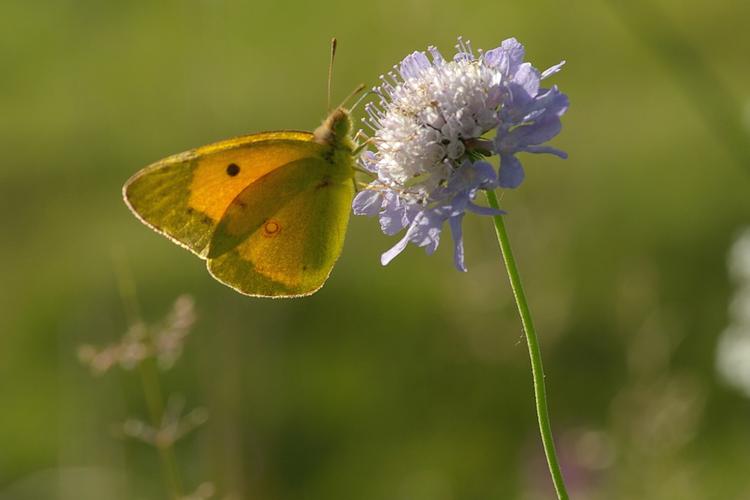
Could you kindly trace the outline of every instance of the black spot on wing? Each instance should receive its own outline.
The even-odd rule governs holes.
[[[240,171],[240,167],[236,164],[235,163],[231,163],[227,166],[226,171],[226,173],[231,177],[238,175]]]

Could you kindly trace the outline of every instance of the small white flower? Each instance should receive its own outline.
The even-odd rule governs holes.
[[[717,348],[717,367],[719,371],[727,381],[741,390],[750,398],[750,229],[746,229],[742,235],[735,241],[731,249],[728,261],[730,275],[737,283],[738,287],[730,304],[729,311],[731,320],[730,324],[721,334]]]

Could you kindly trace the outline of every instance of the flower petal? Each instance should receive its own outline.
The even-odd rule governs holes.
[[[414,220],[408,232],[409,239],[419,247],[424,247],[428,255],[432,254],[437,248],[439,244],[440,234],[442,229],[443,219],[437,211],[426,210],[421,212]]]
[[[504,215],[508,212],[503,210],[479,205],[470,202],[467,206],[468,210],[479,215],[491,216]]]
[[[473,162],[473,168],[477,174],[476,179],[477,183],[477,187],[481,187],[482,189],[493,188],[497,181],[497,175],[494,168],[490,163],[482,161]]]
[[[409,55],[401,62],[400,69],[400,74],[404,80],[411,78],[418,78],[424,70],[430,68],[431,64],[425,53],[420,51],[416,51]]]
[[[539,90],[540,78],[539,72],[529,63],[524,63],[519,66],[518,70],[512,78],[512,82],[521,87],[526,93],[528,97],[532,97],[536,96]],[[514,94],[514,98],[518,98],[518,95]]]
[[[409,240],[409,235],[407,234],[397,243],[392,248],[385,252],[381,256],[381,263],[384,267],[387,265],[406,248]]]
[[[559,157],[559,158],[566,159],[568,158],[568,154],[566,152],[550,146],[544,146],[532,145],[524,148],[523,151],[536,154],[552,154]]]
[[[525,51],[523,45],[518,42],[515,38],[510,38],[503,41],[500,47],[487,51],[484,55],[484,60],[488,66],[497,68],[505,77],[514,73],[523,60]]]
[[[561,130],[561,123],[559,117],[552,115],[545,119],[539,120],[534,123],[517,127],[509,133],[512,142],[519,145],[520,149],[528,145],[537,145],[548,141],[555,137]]]
[[[525,176],[523,168],[519,160],[512,154],[502,153],[499,174],[499,186],[505,188],[514,188],[519,186],[522,182]]]
[[[541,77],[541,79],[545,79],[559,72],[566,63],[565,59],[559,63],[558,64],[551,67],[542,72]]]
[[[387,235],[393,235],[402,230],[405,226],[403,222],[403,214],[401,211],[393,210],[384,210],[380,215],[379,220],[382,232]]]
[[[433,46],[428,47],[428,49],[432,57],[432,61],[435,66],[439,66],[445,63],[445,59],[444,58],[437,48]]]
[[[455,217],[451,217],[449,221],[452,237],[454,244],[454,262],[457,269],[463,272],[467,272],[464,256],[464,247],[462,235],[462,224],[463,214]]]
[[[569,101],[567,95],[559,91],[556,85],[549,89],[540,89],[539,93],[536,97],[531,109],[536,110],[544,110],[545,114],[549,115],[553,114],[560,117],[565,113],[569,105]]]
[[[360,192],[353,198],[352,206],[354,214],[359,215],[373,216],[378,214],[381,208],[383,200],[382,197],[382,192],[370,189],[366,189]]]
[[[361,153],[359,157],[359,161],[360,165],[368,171],[377,174],[378,170],[377,158],[374,152],[368,150]]]
[[[379,219],[381,229],[385,235],[394,235],[411,223],[411,221],[416,214],[413,210],[410,211],[408,205],[400,199],[398,193],[391,191],[384,192],[382,208]]]

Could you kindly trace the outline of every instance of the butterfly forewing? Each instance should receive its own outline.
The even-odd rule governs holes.
[[[325,147],[313,141],[313,135],[306,132],[282,131],[255,134],[219,142],[166,158],[138,172],[125,185],[123,189],[126,202],[133,212],[149,226],[202,257],[206,256],[214,230],[230,204],[246,187],[267,174],[287,164],[305,158],[318,158],[326,151]]]

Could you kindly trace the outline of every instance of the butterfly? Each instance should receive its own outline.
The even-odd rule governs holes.
[[[217,142],[165,158],[137,172],[123,186],[123,197],[128,207],[143,223],[207,261],[208,270],[213,277],[243,294],[262,297],[296,297],[310,295],[323,286],[341,252],[355,190],[354,167],[355,144],[351,136],[352,124],[348,110],[340,107],[332,112],[314,132],[288,131],[263,132]]]

